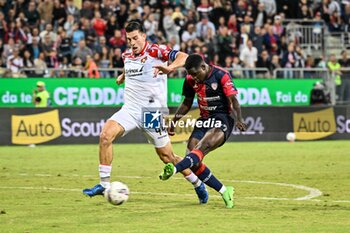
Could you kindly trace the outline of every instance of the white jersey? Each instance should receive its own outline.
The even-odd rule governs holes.
[[[177,52],[176,50],[172,50],[166,46],[146,43],[146,44],[142,51],[138,56],[134,56],[130,50],[123,53],[122,57],[124,61],[125,79],[124,104],[124,108],[137,111],[144,107],[148,107],[152,106],[159,107],[167,107],[167,75],[159,75],[154,78],[154,70],[153,66],[158,65],[165,65],[169,59],[174,60]]]

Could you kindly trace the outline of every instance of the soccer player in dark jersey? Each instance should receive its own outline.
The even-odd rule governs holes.
[[[160,179],[166,180],[175,174],[189,168],[206,184],[220,193],[224,200],[227,208],[232,208],[234,204],[233,200],[234,188],[230,186],[226,187],[212,174],[208,167],[202,163],[203,158],[211,151],[223,145],[230,135],[235,125],[241,131],[246,131],[246,126],[242,119],[240,106],[236,98],[237,90],[232,82],[230,73],[216,66],[211,66],[205,63],[201,56],[197,54],[192,54],[186,60],[185,67],[188,74],[185,80],[183,88],[183,94],[185,97],[182,103],[176,112],[171,124],[168,128],[168,133],[174,136],[174,127],[176,122],[190,110],[196,93],[200,110],[200,118],[197,119],[196,125],[189,139],[187,147],[190,152],[183,160],[175,165],[168,163],[160,175]],[[204,121],[214,121],[214,123],[205,124]],[[203,124],[197,124],[198,120]],[[205,125],[210,126],[205,128]]]

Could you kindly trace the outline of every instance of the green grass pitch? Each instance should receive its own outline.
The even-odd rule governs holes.
[[[13,232],[47,233],[56,232],[80,233],[94,232],[98,233],[107,232],[162,232],[171,233],[186,232],[190,233],[203,232],[318,232],[350,232],[350,141],[280,142],[229,143],[207,155],[204,161],[215,175],[227,185],[233,185],[236,189],[235,199],[236,205],[234,209],[225,209],[223,201],[215,191],[210,190],[210,199],[206,205],[199,205],[192,186],[179,175],[167,181],[160,181],[158,177],[163,165],[155,154],[151,145],[141,144],[114,144],[115,155],[113,165],[112,180],[126,182],[131,192],[129,201],[121,206],[114,206],[106,202],[103,197],[90,198],[83,196],[81,189],[98,184],[98,145],[78,145],[22,147],[0,147],[0,233]],[[185,150],[185,144],[175,144],[174,151],[181,155]]]

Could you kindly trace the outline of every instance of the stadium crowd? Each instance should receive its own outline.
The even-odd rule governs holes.
[[[127,46],[123,27],[128,20],[135,19],[141,20],[147,32],[148,40],[154,43],[165,44],[175,49],[190,53],[201,53],[207,63],[220,65],[227,68],[234,68],[234,76],[240,78],[243,74],[240,68],[265,68],[269,71],[251,72],[246,75],[269,78],[275,68],[312,67],[327,67],[328,58],[319,59],[310,54],[306,54],[296,41],[287,41],[286,27],[283,22],[287,19],[296,19],[315,20],[315,28],[320,20],[324,20],[330,32],[350,31],[350,0],[244,0],[197,0],[193,1],[185,0],[94,0],[0,0],[0,58],[1,77],[51,77],[46,68],[63,68],[54,76],[63,77],[75,77],[83,75],[92,78],[107,78],[114,75],[102,68],[123,68],[123,63],[121,55]],[[346,68],[350,64],[345,51],[339,65]],[[66,68],[74,68],[85,72],[67,72]],[[279,76],[289,77],[291,72],[285,72]],[[330,62],[338,64],[337,60],[330,58]],[[20,72],[23,68],[32,70]]]

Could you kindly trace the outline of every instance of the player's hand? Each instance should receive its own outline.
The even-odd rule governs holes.
[[[247,127],[247,125],[242,121],[237,121],[235,126],[241,131],[244,132],[242,131],[246,131]]]
[[[169,135],[170,136],[174,136],[175,135],[175,131],[173,122],[171,122],[169,128],[168,126],[167,131]]]
[[[126,75],[122,74],[118,76],[116,80],[116,83],[119,85],[123,84],[125,80],[125,76]]]
[[[168,74],[174,71],[175,70],[170,67],[165,65],[156,65],[152,67],[155,69],[154,72],[154,77],[155,77],[159,74]]]

